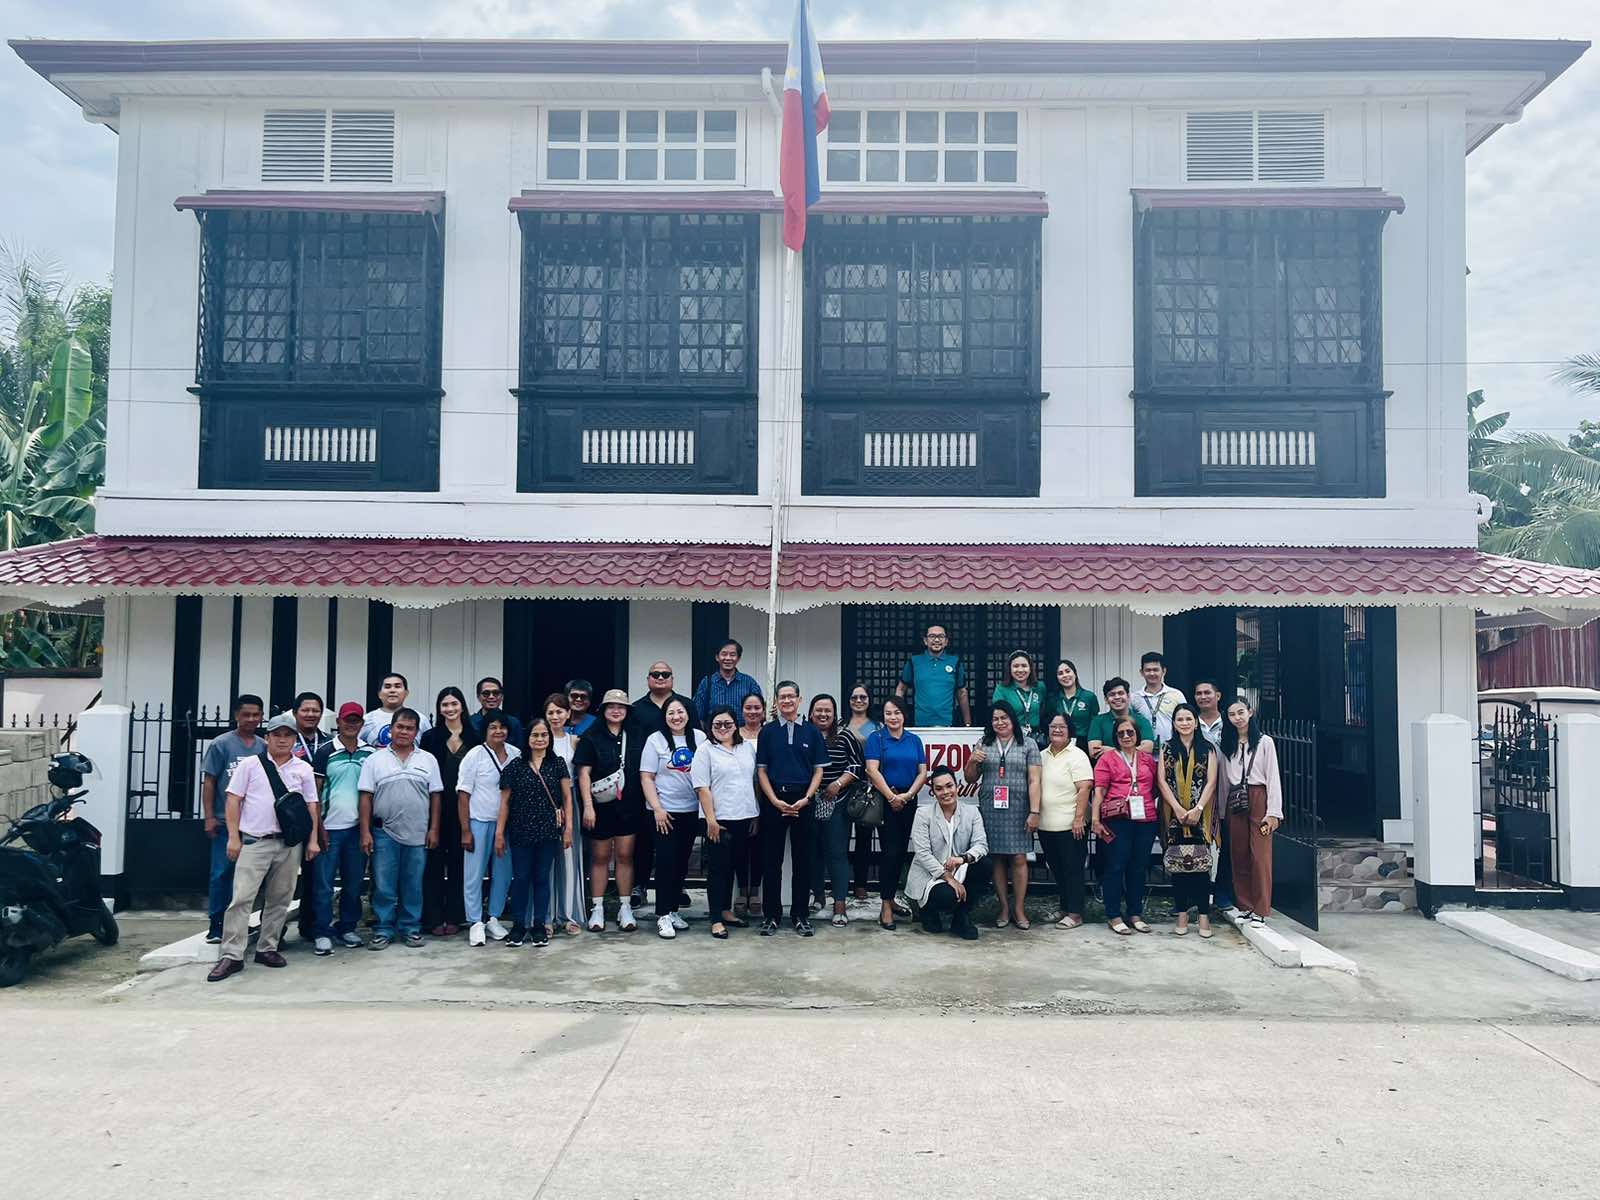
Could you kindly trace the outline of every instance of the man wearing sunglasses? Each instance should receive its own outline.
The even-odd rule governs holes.
[[[498,711],[508,723],[507,743],[522,752],[526,749],[524,729],[520,720],[510,712],[506,706],[502,681],[494,677],[485,677],[477,682],[475,692],[480,709],[470,717],[471,726],[481,739],[485,731],[485,715],[492,711]]]
[[[692,698],[677,692],[674,687],[675,675],[672,666],[662,659],[650,664],[647,673],[647,692],[632,703],[627,738],[627,769],[630,777],[636,777],[645,742],[657,731],[667,735],[663,711],[669,701],[676,698],[686,706],[691,727],[704,728]],[[632,904],[635,910],[642,909],[655,858],[655,825],[653,812],[646,806],[635,841],[634,858],[635,871]],[[680,898],[679,907],[686,906],[687,900]]]

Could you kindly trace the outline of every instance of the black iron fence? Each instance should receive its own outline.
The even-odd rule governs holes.
[[[1314,721],[1271,720],[1262,722],[1263,731],[1272,737],[1277,754],[1283,795],[1283,816],[1273,843],[1273,906],[1309,928],[1317,929],[1320,905],[1318,847],[1321,831],[1318,809],[1318,731]]]
[[[1480,882],[1487,889],[1559,886],[1558,854],[1560,781],[1557,768],[1558,730],[1554,719],[1525,710],[1500,708],[1479,741],[1482,838]]]
[[[213,710],[188,711],[180,715],[147,704],[131,709],[128,769],[128,816],[130,820],[200,819],[201,763],[211,740],[231,727],[232,721],[220,706]]]

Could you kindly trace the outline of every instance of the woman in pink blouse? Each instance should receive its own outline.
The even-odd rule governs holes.
[[[1226,813],[1228,842],[1236,903],[1242,917],[1257,925],[1265,921],[1271,906],[1273,836],[1283,817],[1283,800],[1280,770],[1273,739],[1261,731],[1255,714],[1245,700],[1237,699],[1228,706],[1220,743],[1222,809]]]
[[[1121,936],[1152,931],[1141,915],[1151,853],[1158,825],[1159,799],[1156,780],[1157,766],[1153,755],[1139,749],[1139,728],[1131,716],[1123,715],[1113,725],[1114,748],[1102,753],[1095,764],[1092,812],[1093,830],[1103,850],[1102,891],[1109,928]]]

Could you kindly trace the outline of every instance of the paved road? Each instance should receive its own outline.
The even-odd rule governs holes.
[[[1362,975],[1272,969],[1235,937],[1118,939],[1103,930],[986,933],[979,945],[855,926],[812,939],[705,938],[587,937],[538,951],[445,944],[319,959],[291,946],[289,971],[251,970],[224,985],[206,985],[198,965],[126,981],[131,950],[188,931],[181,922],[125,922],[125,948],[63,947],[27,986],[0,995],[1,1194],[8,1200],[77,1197],[698,1197],[1105,1196],[1594,1197],[1600,1172],[1600,985],[1563,981],[1420,918],[1331,920],[1322,937],[1360,962]]]

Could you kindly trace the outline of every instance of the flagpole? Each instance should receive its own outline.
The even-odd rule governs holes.
[[[774,460],[775,466],[772,488],[768,602],[767,607],[767,653],[766,680],[769,702],[775,695],[777,679],[777,648],[778,584],[785,512],[787,469],[787,432],[791,408],[790,397],[797,384],[799,372],[794,361],[798,316],[794,297],[798,254],[785,246],[782,286],[782,319],[775,400]]]

